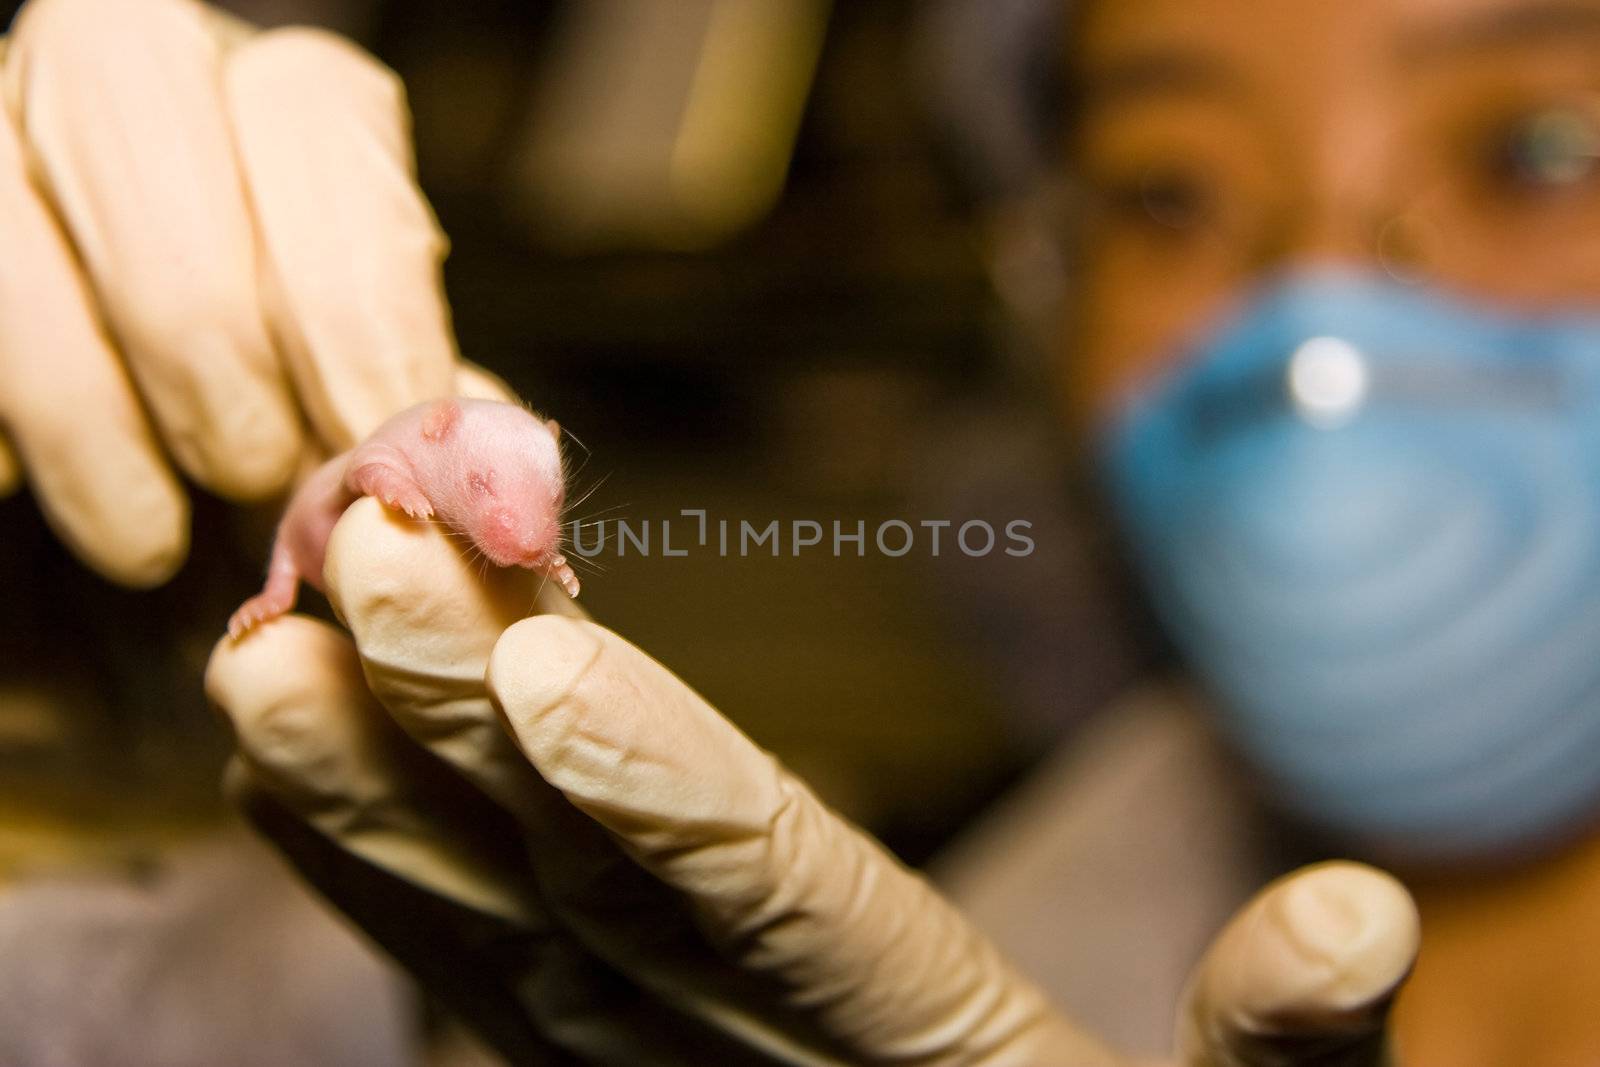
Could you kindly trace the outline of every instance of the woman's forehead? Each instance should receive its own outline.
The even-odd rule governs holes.
[[[1600,68],[1600,0],[1206,0],[1092,0],[1077,11],[1076,32],[1068,45],[1079,119],[1106,118],[1123,113],[1123,106],[1209,100],[1263,119],[1298,140],[1327,125],[1332,112],[1353,108],[1384,112],[1393,93],[1419,87],[1452,85],[1493,63],[1495,69],[1544,70],[1590,58]]]
[[[1076,37],[1069,46],[1091,77],[1101,65],[1135,60],[1153,50],[1204,54],[1235,62],[1272,58],[1293,63],[1323,57],[1342,49],[1357,50],[1367,59],[1405,63],[1425,61],[1436,53],[1559,42],[1590,35],[1600,44],[1600,0],[1209,0],[1201,5],[1189,0],[1090,0],[1078,10]]]

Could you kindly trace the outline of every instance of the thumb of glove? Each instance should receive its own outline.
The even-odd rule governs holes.
[[[1179,1020],[1179,1062],[1187,1067],[1271,1067],[1312,1064],[1328,1067],[1379,1067],[1392,1062],[1387,1031],[1389,1005],[1414,963],[1420,936],[1417,909],[1404,888],[1392,876],[1358,863],[1336,861],[1306,867],[1277,880],[1259,892],[1219,935],[1191,978]]]

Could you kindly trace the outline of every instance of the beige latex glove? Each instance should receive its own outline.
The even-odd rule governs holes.
[[[355,639],[312,619],[289,615],[213,652],[207,693],[234,723],[239,746],[229,785],[248,813],[312,881],[514,1062],[1023,1064],[1108,1065],[1125,1061],[1067,1023],[929,884],[823,805],[812,792],[662,666],[600,625],[522,570],[480,574],[435,527],[403,520],[363,498],[336,527],[324,571],[331,599]],[[1369,868],[1340,864],[1311,869],[1267,889],[1221,936],[1191,985],[1179,1055],[1185,1065],[1346,1064],[1381,1064],[1388,999],[1409,968],[1418,942],[1414,907],[1395,881]]]
[[[59,537],[88,564],[112,580],[135,586],[159,584],[177,568],[187,552],[189,504],[171,464],[210,490],[242,501],[285,490],[304,452],[346,448],[405,405],[449,392],[456,355],[439,280],[445,241],[413,178],[408,113],[398,79],[355,47],[327,33],[296,29],[259,33],[188,0],[28,0],[4,50],[0,118],[0,492],[28,479]]]

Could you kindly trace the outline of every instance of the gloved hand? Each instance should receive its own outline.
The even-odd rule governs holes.
[[[0,118],[0,493],[28,478],[53,529],[85,562],[109,578],[133,586],[158,585],[174,572],[188,551],[188,499],[169,462],[207,489],[243,501],[285,490],[304,453],[348,448],[394,411],[450,390],[456,355],[439,280],[445,241],[413,178],[408,115],[399,80],[360,50],[332,34],[298,29],[260,33],[189,0],[28,0],[4,45]]]
[[[404,520],[363,498],[344,515],[330,543],[325,572],[330,599],[355,640],[310,618],[287,616],[213,650],[206,687],[238,734],[229,790],[302,871],[513,1062],[712,1063],[1120,1064],[1125,1061],[1067,1022],[930,885],[837,815],[670,672],[523,571],[480,573],[436,527]],[[1335,863],[1306,870],[1267,888],[1222,934],[1194,976],[1182,1019],[1180,1061],[1186,1065],[1383,1064],[1386,1006],[1417,950],[1416,911],[1398,883],[1371,868]]]

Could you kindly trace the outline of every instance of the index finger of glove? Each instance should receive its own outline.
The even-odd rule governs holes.
[[[328,542],[323,577],[330,602],[355,639],[368,686],[402,729],[522,821],[536,820],[550,793],[505,734],[487,699],[482,675],[491,649],[504,628],[534,609],[542,584],[538,576],[524,569],[484,568],[434,522],[409,520],[368,497],[353,502],[336,525]],[[541,600],[556,610],[580,612],[570,601]]]
[[[0,443],[0,496],[25,467],[40,507],[59,537],[87,564],[112,580],[138,587],[164,582],[181,563],[188,545],[188,500],[159,448],[123,366],[102,332],[83,281],[57,225],[27,177],[24,154],[10,115],[0,108],[0,421],[8,438]]]
[[[451,393],[456,355],[440,270],[447,243],[415,179],[406,95],[397,76],[353,44],[326,31],[297,28],[263,32],[228,52],[224,62],[225,99],[260,236],[268,315],[309,418],[323,443],[336,452],[353,446],[392,414],[421,401]]]
[[[115,339],[170,453],[195,480],[224,495],[245,499],[270,495],[286,487],[301,449],[297,410],[262,317],[255,234],[220,95],[221,46],[202,6],[185,0],[29,0],[17,18],[6,58],[6,92],[37,178],[63,222]]]
[[[787,1007],[803,1013],[860,1059],[931,1063],[1113,1063],[1115,1058],[1050,1011],[1039,992],[1007,966],[993,947],[923,880],[838,816],[664,667],[621,638],[588,621],[545,616],[518,622],[500,639],[489,662],[488,687],[528,759],[571,803],[606,829],[636,863],[684,896],[713,943],[748,974],[776,984]]]

